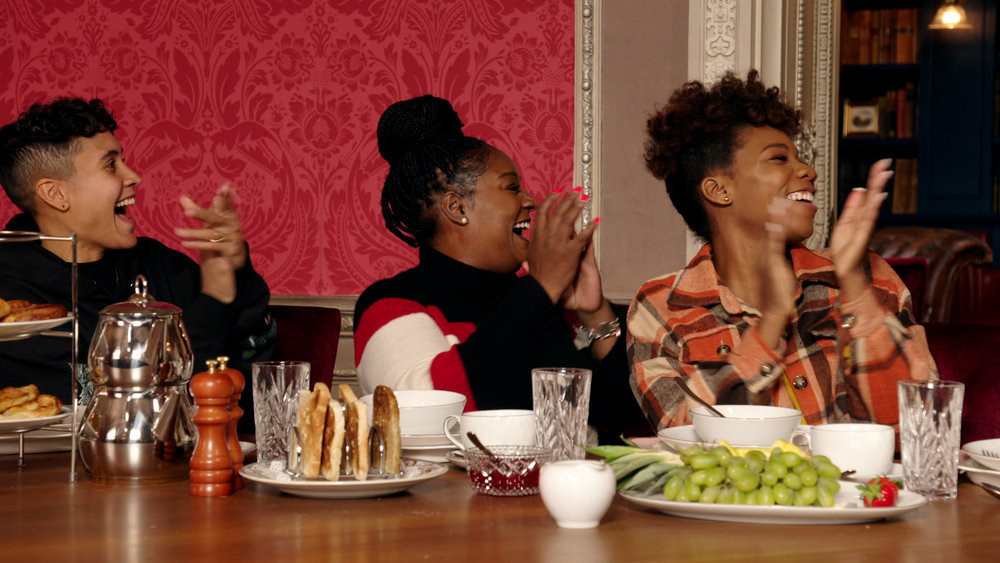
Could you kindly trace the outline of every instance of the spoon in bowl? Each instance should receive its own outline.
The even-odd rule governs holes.
[[[726,418],[723,414],[706,401],[692,391],[683,380],[681,377],[674,377],[673,380],[682,390],[686,394],[700,404],[708,409],[714,415],[721,418]]]
[[[506,476],[510,473],[510,469],[508,465],[484,445],[475,433],[470,431],[466,433],[470,441],[481,451],[486,454],[491,463],[500,471],[500,473]]]

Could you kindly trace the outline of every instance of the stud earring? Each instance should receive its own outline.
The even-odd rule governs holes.
[[[725,196],[723,200],[723,201],[727,203],[731,201],[731,200],[729,196]]]
[[[468,218],[466,217],[462,217],[460,222],[464,225],[468,224]]]

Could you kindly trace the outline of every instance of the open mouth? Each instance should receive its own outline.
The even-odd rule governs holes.
[[[798,191],[786,195],[787,199],[795,201],[802,201],[812,203],[814,200],[814,193],[807,191]]]
[[[123,199],[119,201],[115,204],[114,213],[121,215],[127,215],[127,210],[129,206],[135,204],[135,197],[129,197]]]
[[[520,237],[524,238],[524,232],[530,229],[531,225],[530,220],[525,220],[514,224],[513,230],[514,234]]]

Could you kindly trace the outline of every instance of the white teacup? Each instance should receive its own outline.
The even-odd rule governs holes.
[[[823,455],[827,457],[843,471],[853,470],[859,475],[888,475],[892,469],[895,446],[895,432],[891,426],[866,423],[836,423],[813,426],[805,436],[813,455]]]
[[[535,445],[535,418],[533,410],[502,409],[465,412],[461,416],[449,415],[444,420],[443,431],[448,440],[463,451],[474,446],[468,438],[467,432],[473,432],[484,445]],[[461,435],[456,437],[450,430],[458,421]]]

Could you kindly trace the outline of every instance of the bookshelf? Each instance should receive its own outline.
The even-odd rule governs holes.
[[[864,185],[869,165],[882,158],[894,158],[896,173],[889,187],[890,195],[880,214],[879,226],[912,225],[988,232],[994,249],[1000,249],[1000,46],[997,41],[997,2],[993,0],[965,0],[963,4],[973,28],[968,30],[931,30],[926,28],[942,0],[841,0],[839,107],[840,122],[837,170],[838,210],[853,187]]]

